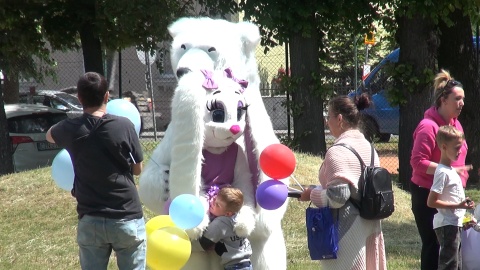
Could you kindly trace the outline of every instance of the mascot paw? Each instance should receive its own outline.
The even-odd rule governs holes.
[[[237,215],[236,220],[236,222],[234,228],[235,233],[240,237],[248,237],[255,228],[255,222],[256,224],[255,216],[254,212],[250,207],[244,206]]]
[[[210,221],[208,215],[205,215],[204,218],[200,224],[196,227],[191,229],[185,230],[191,241],[192,240],[198,240],[202,235],[206,228],[207,228]]]

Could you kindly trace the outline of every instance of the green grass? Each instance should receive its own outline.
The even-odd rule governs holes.
[[[76,232],[77,218],[75,209],[76,203],[69,193],[57,188],[50,175],[50,167],[0,177],[0,269],[79,269],[76,241]],[[419,269],[419,262],[420,242],[410,209],[410,198],[408,193],[395,188],[396,210],[394,214],[383,222],[383,229],[385,237],[388,265],[388,269]],[[318,269],[318,262],[309,260],[306,239],[304,215],[307,204],[291,199],[285,216],[283,220],[283,227],[287,249],[288,269]],[[297,154],[297,168],[295,172],[295,177],[301,184],[312,184],[317,182],[317,173],[321,161],[318,157],[302,154]],[[480,192],[476,189],[470,189],[465,192],[473,199],[478,202],[480,198]],[[113,255],[108,269],[117,269]],[[154,216],[152,212],[145,210],[147,219]],[[293,187],[296,182],[292,181]]]

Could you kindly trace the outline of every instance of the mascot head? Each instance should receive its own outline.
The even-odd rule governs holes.
[[[231,68],[237,78],[245,79],[249,84],[249,89],[244,95],[249,104],[248,112],[245,119],[246,125],[243,135],[242,142],[238,142],[246,152],[251,173],[253,174],[254,182],[261,182],[267,179],[261,172],[258,163],[259,155],[266,146],[279,142],[274,132],[270,118],[265,108],[259,88],[260,80],[255,55],[256,48],[261,38],[258,26],[249,22],[234,23],[219,19],[203,18],[180,18],[167,28],[173,39],[170,50],[172,68],[178,79],[191,71],[211,70],[222,71]],[[172,116],[176,112],[172,106]]]
[[[168,129],[175,134],[172,138],[170,179],[185,179],[188,183],[196,185],[188,189],[194,194],[199,194],[201,180],[200,175],[202,160],[202,149],[209,149],[213,151],[220,151],[232,144],[244,133],[246,126],[246,113],[248,106],[244,93],[248,84],[246,81],[235,78],[229,68],[223,71],[214,71],[202,70],[189,72],[180,78],[172,102],[172,119]],[[185,190],[177,191],[171,188],[173,198]]]
[[[181,18],[168,27],[169,32],[173,39],[170,50],[172,69],[178,78],[190,71],[197,70],[223,70],[227,68],[233,68],[236,75],[240,78],[245,79],[251,83],[258,81],[258,75],[257,66],[255,58],[255,49],[260,41],[260,36],[258,26],[248,22],[232,23],[224,20],[207,18]]]
[[[247,104],[243,94],[247,85],[246,81],[240,81],[235,79],[228,68],[223,75],[217,73],[215,77],[213,72],[204,70],[201,71],[205,75],[205,79],[203,86],[206,90],[207,94],[206,99],[204,123],[205,121],[205,136],[204,147],[227,147],[233,143],[243,134],[245,127],[245,117],[247,108]]]

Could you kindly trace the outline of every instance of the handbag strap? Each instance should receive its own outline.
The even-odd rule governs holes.
[[[338,143],[331,146],[342,146],[348,149],[352,152],[353,152],[360,162],[362,170],[363,172],[363,170],[366,166],[363,160],[355,149],[350,146],[350,145],[342,143]],[[371,148],[371,161],[370,166],[374,166],[374,149],[373,144],[370,144]]]
[[[361,175],[366,166],[363,160],[360,156],[356,150],[349,145],[342,143],[338,143],[331,146],[342,146],[348,149],[352,152],[353,152],[360,162],[361,168],[361,173],[360,171]],[[358,200],[353,199],[350,195],[349,200],[357,209],[361,209],[361,205],[360,207],[361,202]],[[371,145],[371,163],[370,163],[373,168],[374,165],[374,149],[373,144],[369,144]],[[360,185],[359,188],[360,190]]]

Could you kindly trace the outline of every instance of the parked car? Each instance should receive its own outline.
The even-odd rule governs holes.
[[[381,142],[388,142],[392,134],[397,135],[399,134],[399,107],[391,105],[388,99],[388,88],[387,86],[393,82],[392,78],[386,73],[388,67],[398,62],[400,52],[400,48],[397,48],[389,54],[370,72],[361,85],[356,91],[349,94],[350,98],[365,92],[369,93],[373,102],[373,106],[362,111],[365,123],[362,130],[368,140],[372,140],[376,138]],[[476,38],[473,36],[473,44],[476,48]]]
[[[20,103],[35,104],[39,104],[67,112],[67,116],[72,118],[83,114],[83,109],[81,104],[76,96],[61,91],[51,90],[36,90],[35,94],[25,93],[21,93],[19,98]]]
[[[51,165],[54,158],[61,149],[55,144],[49,143],[46,139],[46,133],[51,126],[68,117],[66,112],[41,105],[33,104],[7,104],[4,106],[6,115],[10,137],[12,143],[14,167],[16,172],[47,166]]]

